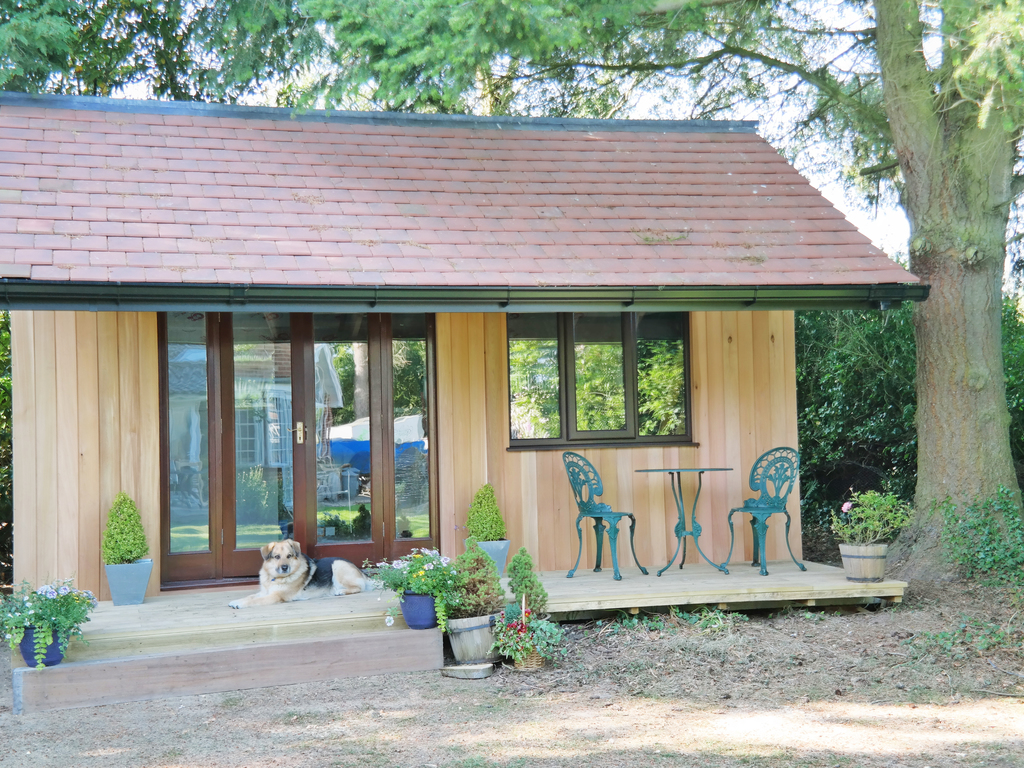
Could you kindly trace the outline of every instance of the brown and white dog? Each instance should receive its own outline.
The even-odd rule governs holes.
[[[260,588],[258,593],[229,603],[231,608],[244,608],[335,595],[349,595],[372,589],[372,582],[355,564],[340,558],[326,558],[315,560],[302,553],[299,545],[295,540],[288,539],[264,545],[261,550],[264,561],[260,571]]]

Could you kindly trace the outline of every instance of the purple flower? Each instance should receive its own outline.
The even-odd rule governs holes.
[[[842,506],[842,513],[849,513],[853,507],[853,503],[850,501],[846,501]]]
[[[65,585],[66,586],[61,586],[58,590],[58,594],[62,596],[64,596],[70,593],[70,588]]]

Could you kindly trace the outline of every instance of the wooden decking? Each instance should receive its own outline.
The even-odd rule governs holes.
[[[166,593],[133,607],[101,603],[84,629],[86,644],[74,640],[64,664],[43,670],[27,669],[18,654],[12,659],[15,713],[286,684],[350,676],[437,669],[443,665],[442,637],[437,630],[410,631],[399,617],[392,628],[385,625],[385,615],[392,599],[390,593],[371,592],[352,596],[238,610],[230,609],[227,603],[250,590]],[[798,605],[862,604],[879,601],[900,602],[906,584],[895,580],[861,585],[846,580],[841,569],[810,563],[803,573],[791,562],[770,563],[767,578],[745,564],[733,564],[727,576],[703,564],[671,569],[660,578],[624,568],[622,581],[614,582],[610,568],[600,573],[580,570],[569,580],[562,571],[541,574],[549,596],[549,611],[559,619],[581,618],[599,612],[707,605],[736,610]]]

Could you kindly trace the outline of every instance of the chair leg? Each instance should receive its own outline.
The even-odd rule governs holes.
[[[619,568],[617,557],[618,519],[613,519],[608,521],[608,526],[607,530],[613,567],[613,576],[614,580],[622,580]]]
[[[603,550],[604,518],[594,518],[594,528],[596,539],[596,552],[594,572],[601,572],[601,567]]]
[[[579,519],[576,524],[579,542],[579,546],[577,560],[574,566],[567,574],[567,578],[572,578],[578,567],[581,558],[582,550],[582,532]]]
[[[760,575],[764,576],[768,575],[766,564],[766,536],[768,527],[766,519],[759,516],[753,516],[751,522],[755,532],[754,551],[760,554]]]
[[[630,522],[630,545],[634,561],[643,575],[648,575],[648,571],[640,564],[635,552],[634,537],[636,522],[635,516],[633,514],[629,514]]]
[[[783,511],[786,517],[785,536],[787,545],[790,555],[794,562],[800,569],[802,571],[806,571],[806,566],[797,560],[793,554],[791,548],[789,536],[791,521],[788,511]]]
[[[727,567],[731,560],[731,556],[734,548],[735,538],[732,516],[738,509],[731,509],[727,519],[730,531],[730,548],[726,559],[722,565]]]
[[[758,535],[754,517],[752,516],[749,522],[752,530],[753,549],[753,553],[751,565],[752,567],[756,567],[760,565],[760,555]]]

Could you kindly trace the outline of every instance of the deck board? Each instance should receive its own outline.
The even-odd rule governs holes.
[[[263,643],[334,637],[354,633],[386,630],[384,616],[395,600],[389,592],[373,591],[355,595],[236,610],[227,607],[230,601],[253,591],[248,589],[164,593],[135,606],[117,606],[103,601],[83,628],[86,644],[74,639],[68,653],[68,661],[84,661],[193,650],[238,647]],[[581,569],[569,580],[563,571],[542,573],[541,578],[549,594],[548,611],[558,617],[571,617],[587,611],[607,611],[674,606],[714,605],[729,608],[771,607],[782,604],[822,605],[869,601],[876,598],[899,602],[906,584],[898,581],[859,584],[847,581],[841,569],[807,562],[808,572],[802,572],[790,561],[769,562],[769,576],[763,577],[746,563],[732,564],[728,576],[704,564],[687,563],[682,570],[674,566],[661,577],[642,575],[636,568],[622,567],[622,581],[614,582],[610,566],[599,573]],[[399,617],[394,628],[406,628]],[[19,656],[13,666],[24,665]]]
[[[87,643],[73,640],[64,664],[43,670],[27,669],[19,655],[12,656],[16,712],[24,712],[255,687],[337,677],[441,668],[443,661],[439,631],[410,631],[399,617],[389,629],[384,618],[394,599],[390,592],[375,591],[348,596],[234,610],[227,603],[253,590],[249,588],[164,593],[132,607],[102,602],[83,629]],[[828,605],[902,600],[906,583],[892,580],[860,585],[846,580],[842,569],[809,562],[803,573],[790,561],[770,562],[766,578],[747,563],[733,563],[727,576],[703,563],[671,568],[662,577],[642,575],[636,568],[623,567],[621,581],[614,581],[610,567],[599,573],[580,569],[571,580],[561,571],[540,574],[549,595],[548,611],[559,619],[583,618],[598,612],[706,605],[734,609],[766,608],[788,605]],[[268,677],[265,670],[282,670],[280,679]]]

